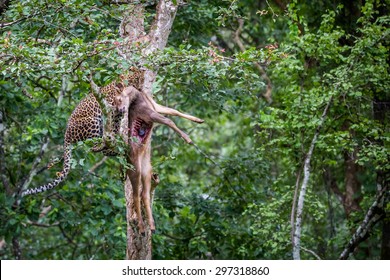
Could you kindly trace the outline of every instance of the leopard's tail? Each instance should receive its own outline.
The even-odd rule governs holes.
[[[66,178],[69,173],[70,169],[70,164],[72,153],[72,148],[70,145],[66,145],[64,149],[64,160],[63,169],[62,171],[58,173],[57,178],[53,181],[45,185],[43,185],[39,187],[28,189],[22,192],[21,197],[22,195],[22,197],[27,195],[40,193],[52,189],[61,183]]]

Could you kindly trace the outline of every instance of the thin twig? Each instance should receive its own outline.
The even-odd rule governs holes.
[[[65,231],[60,222],[58,225],[58,226],[62,234],[68,242],[69,243],[76,246],[77,248],[77,244],[73,241],[72,237],[69,236]]]
[[[22,192],[27,189],[31,182],[34,176],[37,174],[38,170],[38,166],[41,161],[50,141],[49,136],[47,131],[44,136],[44,140],[41,147],[40,151],[36,158],[35,158],[31,168],[28,175],[26,176],[22,182],[20,182],[18,191],[17,195],[17,199],[14,206],[16,206],[20,204],[20,200]],[[62,101],[61,92],[57,102],[57,106],[60,106]],[[63,83],[66,83],[66,79],[64,77],[63,79]],[[61,86],[64,87],[64,85]]]
[[[44,224],[33,221],[28,221],[28,224],[39,227],[48,228],[57,226],[61,223],[57,222],[52,224]]]
[[[0,29],[7,27],[22,21],[27,19],[30,17],[26,17],[10,22],[1,22],[0,25]]]
[[[100,51],[95,50],[90,53],[83,55],[85,56],[78,61],[77,62],[75,67],[73,67],[73,71],[77,70],[81,65],[81,64],[89,58],[99,54],[103,52],[108,51],[115,49],[120,45],[118,45],[113,46],[99,50]]]
[[[25,178],[23,182],[20,185],[20,194],[25,190],[27,189],[31,182],[33,178],[36,174],[38,169],[37,168],[42,159],[43,155],[47,148],[50,140],[49,139],[48,135],[46,134],[42,145],[37,157],[35,158],[29,173]]]
[[[103,164],[105,163],[105,161],[109,158],[106,156],[104,156],[101,160],[92,166],[88,171],[86,175],[85,175],[81,178],[80,182],[84,181],[88,173],[89,174],[96,176],[96,174],[94,174],[94,171]]]
[[[91,167],[88,171],[88,173],[92,173],[90,174],[94,173],[94,171],[104,163],[108,158],[107,156],[104,156],[100,161]]]
[[[301,248],[302,250],[311,254],[319,260],[321,260],[321,258],[313,251],[309,249],[302,247]]]
[[[224,169],[208,155],[199,148],[195,143],[191,143],[191,145],[193,145],[196,149],[199,152],[207,159],[211,161],[213,164],[217,166],[221,169]]]

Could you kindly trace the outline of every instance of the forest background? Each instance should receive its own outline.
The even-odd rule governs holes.
[[[156,190],[153,207],[157,230],[152,239],[154,259],[290,259],[294,257],[294,234],[299,225],[301,259],[339,259],[347,248],[350,252],[345,257],[355,259],[390,259],[389,148],[389,106],[390,102],[389,55],[390,32],[389,1],[338,1],[324,0],[302,1],[274,0],[198,0],[180,4],[166,49],[148,58],[148,67],[159,67],[153,93],[158,102],[202,118],[206,122],[199,126],[179,119],[174,121],[189,134],[200,150],[186,144],[167,128],[160,126],[155,129],[153,139],[153,166],[161,181]],[[91,0],[38,0],[13,1],[1,0],[0,8],[0,259],[123,259],[126,246],[126,217],[121,167],[125,163],[122,157],[106,158],[102,155],[89,153],[87,144],[78,145],[72,164],[72,171],[64,184],[49,192],[25,199],[15,208],[15,196],[22,189],[46,184],[60,168],[60,164],[47,170],[46,166],[52,159],[61,157],[66,122],[77,103],[90,92],[88,77],[93,72],[95,82],[101,86],[109,83],[130,66],[115,50],[122,42],[117,32],[124,12],[129,8],[127,1]],[[146,5],[146,26],[154,19],[155,5]]]

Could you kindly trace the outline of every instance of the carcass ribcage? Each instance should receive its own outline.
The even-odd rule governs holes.
[[[152,124],[149,124],[147,123],[143,120],[139,118],[135,118],[135,119],[132,124],[132,130],[131,136],[136,138],[138,143],[144,143],[145,138],[146,139],[150,132],[152,127]]]

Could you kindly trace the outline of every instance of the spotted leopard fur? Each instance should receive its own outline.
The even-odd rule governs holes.
[[[103,112],[100,104],[104,103],[109,114],[112,114],[109,117],[112,123],[111,131],[116,135],[119,131],[124,112],[116,108],[115,104],[117,96],[121,94],[122,90],[126,87],[131,85],[139,89],[143,86],[143,71],[136,68],[132,67],[127,74],[120,76],[119,81],[115,81],[106,86],[100,88],[99,92],[101,101],[96,99],[96,93],[91,93],[79,103],[69,118],[64,139],[64,162],[62,171],[57,173],[57,177],[54,181],[36,188],[28,189],[22,192],[22,196],[40,193],[51,189],[55,187],[63,181],[69,173],[71,167],[72,145],[78,142],[93,138],[102,138],[104,133],[103,118]],[[112,150],[108,149],[103,146],[94,146],[92,149],[93,152],[102,152],[106,155],[111,155],[115,154]]]

